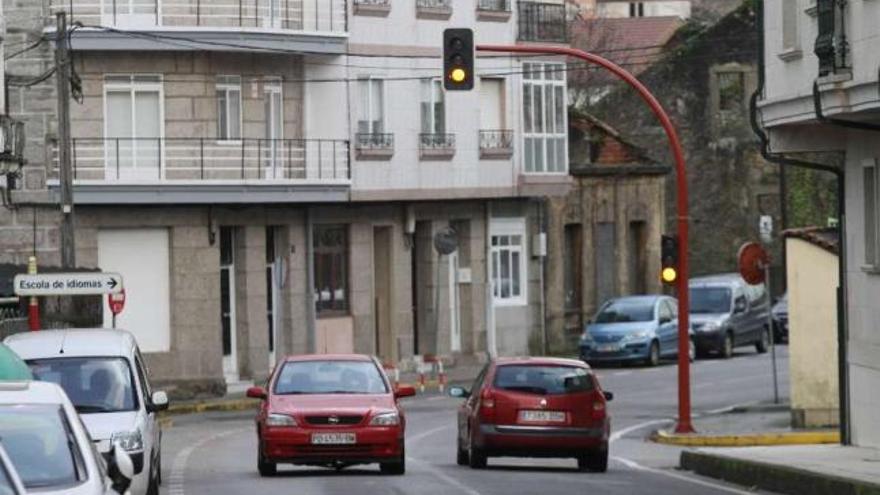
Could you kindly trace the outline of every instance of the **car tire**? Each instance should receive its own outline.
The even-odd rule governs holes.
[[[257,462],[258,470],[259,474],[263,477],[269,477],[274,476],[277,472],[277,464],[269,461],[265,459],[263,455],[263,451],[262,442],[258,442]]]
[[[768,328],[763,328],[759,340],[755,343],[756,351],[760,354],[764,354],[769,350],[770,342],[770,337]]]
[[[469,459],[468,452],[462,446],[460,436],[457,441],[457,454],[456,459],[457,465],[462,466],[469,466]]]
[[[399,460],[392,462],[380,463],[380,473],[388,475],[401,475],[405,474],[406,467],[405,462],[405,450],[403,444],[401,444],[401,452]]]
[[[660,349],[658,341],[653,341],[650,346],[649,353],[646,363],[648,366],[655,367],[659,365],[660,359]]]
[[[160,468],[155,468],[154,472],[150,476],[146,493],[146,495],[159,495],[160,474],[159,472]]]
[[[486,454],[483,450],[473,446],[472,443],[468,453],[468,464],[470,468],[475,469],[483,469],[487,467],[488,459]]]
[[[601,448],[595,449],[578,458],[578,467],[580,471],[600,473],[603,473],[607,471],[608,463],[608,448],[606,446]]]
[[[727,332],[724,337],[721,350],[720,349],[721,356],[725,359],[729,359],[733,357],[733,353],[734,345],[732,333]]]

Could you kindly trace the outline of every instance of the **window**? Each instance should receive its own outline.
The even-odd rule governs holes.
[[[314,228],[313,237],[315,268],[315,291],[316,309],[319,314],[330,312],[347,312],[349,308],[348,291],[348,228],[344,225],[321,225]]]
[[[218,110],[218,140],[239,140],[241,137],[241,127],[242,123],[241,108],[241,78],[238,76],[219,76],[217,82],[216,90]]]
[[[782,0],[781,4],[782,10],[783,42],[783,51],[787,52],[799,49],[798,30],[798,0]]]
[[[421,81],[421,132],[424,134],[445,134],[446,130],[445,123],[445,114],[444,91],[439,79]]]
[[[665,301],[661,301],[658,307],[658,321],[662,320],[671,321],[674,319],[672,311],[667,301],[663,300]]]
[[[106,413],[138,410],[137,392],[133,384],[132,371],[127,361],[123,358],[99,357],[74,357],[33,360],[28,362],[35,379],[55,383],[62,387],[72,402],[80,413]]]
[[[877,267],[880,263],[878,245],[878,215],[877,209],[878,205],[878,195],[876,165],[875,160],[870,160],[863,168],[864,199],[865,237],[865,264],[871,267]]]
[[[593,382],[587,370],[579,367],[559,366],[512,365],[504,365],[497,368],[494,383],[494,387],[505,390],[542,395],[559,395],[571,393],[588,392],[593,390]]]
[[[567,312],[579,312],[581,307],[582,301],[581,285],[582,281],[582,237],[583,233],[581,224],[572,224],[564,226],[564,235],[565,239],[564,252],[564,276],[565,308]]]
[[[493,293],[496,304],[508,305],[526,304],[526,291],[525,284],[527,284],[525,250],[525,221],[521,219],[511,219],[507,220],[494,220],[492,225],[491,246],[491,275],[493,287]]]
[[[524,67],[523,107],[525,152],[524,157],[524,168],[526,173],[567,173],[567,135],[564,64],[544,64],[526,63]]]
[[[645,7],[644,2],[629,2],[629,17],[644,17],[645,13],[643,8]]]
[[[118,179],[161,179],[160,162],[160,143],[163,133],[162,102],[162,77],[157,75],[107,75],[104,82],[105,99],[106,177]]]
[[[370,78],[365,78],[358,81],[359,95],[358,124],[358,133],[367,134],[381,134],[385,132],[384,113],[384,82],[382,79]]]
[[[730,72],[717,72],[718,100],[719,110],[723,112],[730,111],[737,111],[742,110],[745,96],[744,77],[744,72],[735,71],[737,72],[730,71]]]

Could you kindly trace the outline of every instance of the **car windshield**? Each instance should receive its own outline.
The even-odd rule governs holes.
[[[81,464],[75,454],[77,447],[72,433],[59,406],[4,405],[0,407],[0,441],[27,490],[76,484],[79,480],[78,468]]]
[[[369,361],[322,360],[324,361],[310,361],[288,362],[283,366],[275,383],[274,393],[282,395],[289,394],[378,394],[387,393],[388,389],[384,380],[375,364]]]
[[[728,288],[714,288],[705,287],[701,288],[690,288],[690,313],[695,314],[721,314],[730,312],[731,298],[731,290]]]
[[[137,401],[130,367],[126,359],[120,358],[72,357],[28,361],[36,380],[56,383],[62,387],[79,413],[95,413],[133,411],[137,409]]]
[[[608,303],[601,309],[596,317],[596,323],[647,322],[654,319],[654,307],[653,302],[625,300],[616,300]]]
[[[567,366],[510,365],[498,366],[494,382],[495,388],[506,390],[545,395],[552,395],[593,391],[593,383],[587,370],[583,368]]]

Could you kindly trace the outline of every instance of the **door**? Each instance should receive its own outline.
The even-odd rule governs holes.
[[[374,244],[373,248],[375,320],[375,347],[377,355],[384,361],[396,361],[396,341],[392,327],[391,308],[391,254],[392,242],[391,227],[374,227]]]
[[[146,412],[146,417],[143,430],[145,458],[145,472],[149,473],[153,473],[159,468],[156,464],[158,454],[161,443],[161,429],[158,423],[158,414],[155,412]],[[149,379],[148,373],[139,350],[135,347],[133,354],[135,358],[134,365],[141,392],[141,399],[143,404],[152,404],[152,389]]]
[[[160,0],[102,0],[102,24],[105,25],[130,28],[135,27],[148,27],[161,25],[161,21]]]
[[[647,274],[647,232],[646,223],[641,221],[637,221],[629,223],[628,276],[630,284],[629,293],[635,295],[639,295],[647,293],[647,286],[646,282]]]
[[[159,180],[163,178],[161,167],[161,158],[163,127],[161,78],[157,76],[108,76],[105,81],[105,180]]]
[[[264,177],[275,179],[284,178],[284,168],[282,164],[283,140],[283,102],[282,85],[280,80],[268,80],[264,84],[265,143],[260,147],[263,151]]]
[[[239,372],[237,358],[236,320],[235,313],[235,295],[234,236],[235,227],[220,227],[220,260],[221,320],[223,363],[224,376],[227,382],[237,382],[239,378]]]
[[[615,243],[615,224],[610,222],[601,222],[596,225],[596,264],[595,268],[596,280],[596,307],[599,307],[616,294],[616,269],[615,264],[616,260]]]
[[[483,368],[475,380],[470,390],[470,395],[459,409],[458,416],[458,423],[459,441],[462,446],[470,446],[471,429],[479,429],[479,402],[484,382],[489,370],[490,365],[486,364]]]
[[[731,320],[731,326],[734,338],[734,347],[750,339],[748,338],[750,331],[749,327],[750,323],[748,314],[749,310],[748,298],[741,289],[737,288],[733,291],[733,304]]]
[[[459,272],[459,253],[456,251],[448,256],[448,285],[449,303],[450,325],[450,348],[451,352],[461,352],[461,331],[460,308],[460,296],[458,280]]]
[[[496,131],[503,130],[505,126],[503,110],[504,79],[498,78],[481,78],[480,83],[480,131]]]
[[[657,310],[658,320],[658,335],[660,340],[661,354],[665,356],[677,355],[678,335],[677,326],[677,322],[674,316],[674,312],[668,300],[663,300],[659,301]]]
[[[263,28],[279,29],[282,28],[282,17],[281,0],[267,0],[265,6],[265,11],[261,5],[263,21]]]

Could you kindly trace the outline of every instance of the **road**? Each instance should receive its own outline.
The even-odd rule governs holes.
[[[604,388],[616,394],[610,408],[613,420],[612,459],[608,474],[578,473],[574,460],[490,459],[488,470],[473,470],[455,465],[455,412],[459,401],[441,396],[423,396],[405,401],[408,421],[407,442],[407,472],[405,476],[381,476],[376,466],[348,468],[340,472],[306,467],[281,467],[279,477],[260,478],[256,470],[256,443],[252,413],[222,413],[195,415],[175,418],[173,427],[165,432],[162,493],[174,495],[273,494],[294,492],[308,494],[414,494],[425,495],[560,494],[583,493],[585,489],[610,494],[703,494],[756,493],[675,470],[680,449],[645,442],[644,437],[653,429],[669,425],[676,413],[677,367],[670,362],[657,368],[607,368],[597,370]],[[693,367],[694,415],[710,414],[729,406],[773,400],[770,355],[759,355],[744,349],[733,360],[699,360]],[[778,347],[781,392],[786,398],[788,389],[787,347]]]

